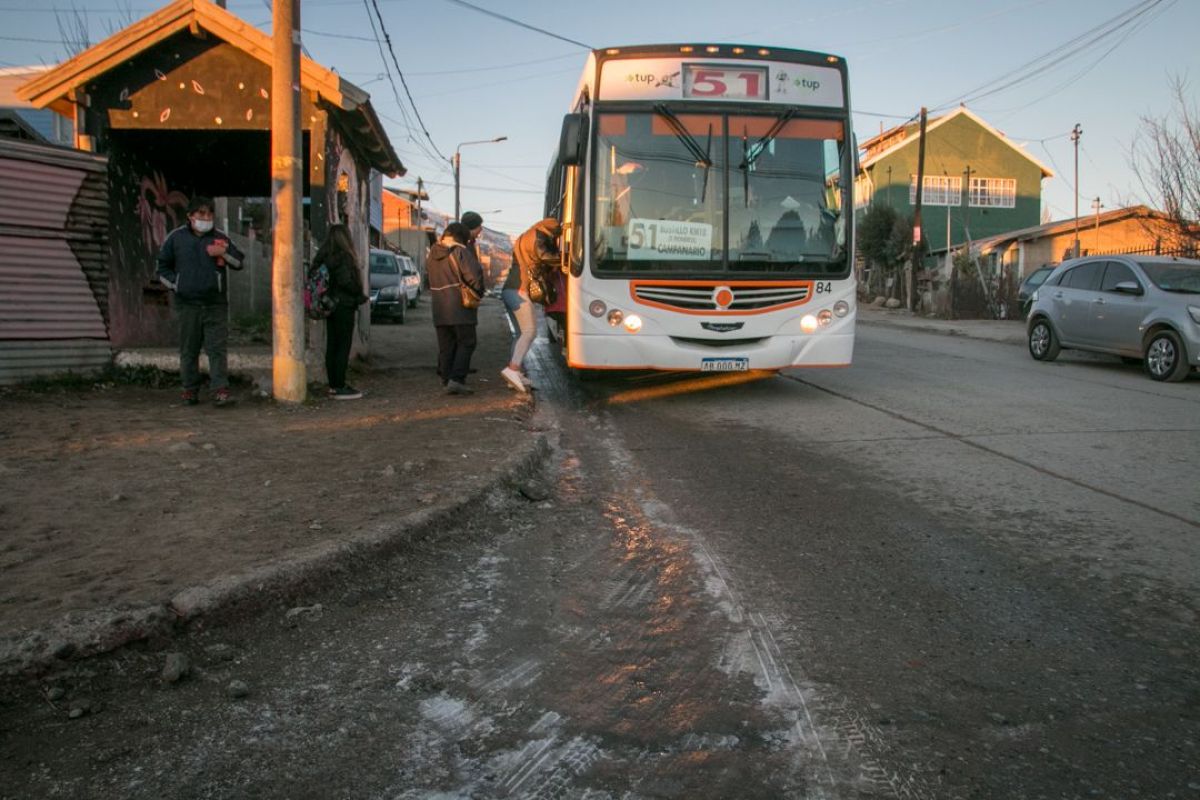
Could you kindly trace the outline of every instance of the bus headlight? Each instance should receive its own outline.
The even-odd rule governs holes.
[[[623,312],[618,309],[613,309],[608,313],[607,318],[608,323],[613,327],[616,327],[620,325],[624,317]]]
[[[806,333],[812,333],[816,331],[818,327],[817,317],[811,314],[807,314],[802,317],[800,325],[803,332]]]
[[[848,302],[844,300],[840,300],[833,306],[833,311],[836,316],[840,318],[844,317],[849,313],[850,307]]]
[[[589,305],[589,313],[593,316],[597,318],[603,317],[607,309],[606,305],[603,300],[595,299]]]
[[[829,326],[833,320],[833,312],[828,309],[823,309],[818,313],[817,318],[819,326],[823,328]]]
[[[635,314],[631,314],[624,318],[624,326],[627,331],[631,333],[637,333],[642,327],[642,321],[638,315]]]

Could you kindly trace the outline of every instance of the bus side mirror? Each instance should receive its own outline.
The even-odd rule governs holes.
[[[559,164],[565,166],[576,166],[582,163],[586,149],[587,121],[587,115],[572,112],[564,117],[560,138],[559,153]]]

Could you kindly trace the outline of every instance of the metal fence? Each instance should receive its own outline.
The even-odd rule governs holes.
[[[1200,258],[1200,245],[1196,244],[1183,245],[1172,247],[1164,247],[1160,244],[1139,248],[1105,251],[1090,251],[1087,255],[1142,255],[1171,256],[1195,259]]]

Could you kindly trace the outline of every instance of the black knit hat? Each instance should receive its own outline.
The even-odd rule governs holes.
[[[481,227],[483,223],[483,219],[481,215],[473,211],[467,211],[462,216],[460,221],[469,231]]]

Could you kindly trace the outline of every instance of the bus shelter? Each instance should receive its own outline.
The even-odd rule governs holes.
[[[77,148],[107,156],[109,204],[109,309],[111,342],[119,348],[173,344],[175,333],[164,289],[154,280],[155,254],[168,233],[186,220],[186,205],[194,193],[214,197],[269,197],[271,193],[271,37],[208,0],[177,0],[21,86],[17,93],[37,108],[49,108],[75,120]],[[370,170],[396,177],[405,171],[364,91],[308,58],[301,58],[301,117],[304,151],[304,186],[311,239],[322,242],[331,222],[346,222],[359,250],[364,277],[367,266]],[[369,325],[361,325],[357,351],[366,348]]]

